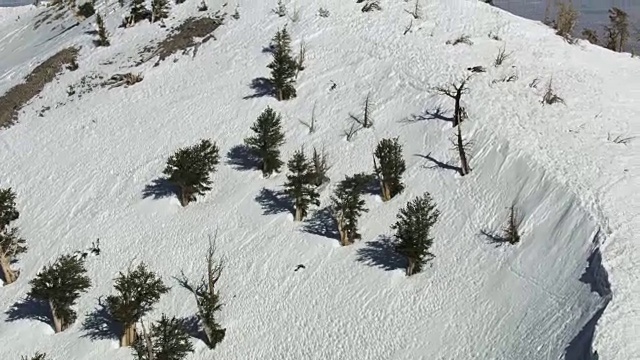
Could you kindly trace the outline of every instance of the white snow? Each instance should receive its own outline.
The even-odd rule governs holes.
[[[131,359],[130,349],[118,349],[116,337],[95,338],[81,325],[96,307],[98,297],[110,294],[116,273],[143,260],[173,287],[149,318],[161,315],[190,316],[197,310],[191,296],[172,279],[182,271],[195,278],[202,272],[208,234],[218,233],[219,252],[229,260],[220,289],[225,305],[219,317],[227,335],[213,352],[195,338],[196,351],[189,359],[579,359],[589,348],[589,331],[577,334],[608,303],[596,327],[594,346],[603,360],[628,360],[640,353],[637,331],[640,319],[637,234],[640,197],[638,143],[614,144],[606,135],[635,136],[640,129],[640,60],[581,42],[571,46],[540,23],[526,20],[474,0],[433,0],[423,3],[423,20],[413,20],[411,33],[402,34],[412,17],[404,11],[411,3],[381,0],[382,12],[362,13],[355,1],[325,0],[286,3],[301,12],[298,23],[272,14],[276,0],[239,3],[240,20],[229,19],[194,57],[181,55],[153,67],[153,61],[132,69],[141,49],[167,33],[156,24],[141,24],[129,29],[118,28],[123,12],[116,3],[97,4],[111,32],[112,47],[94,48],[90,20],[64,33],[76,20],[71,15],[33,30],[37,10],[22,14],[20,20],[0,21],[0,94],[22,81],[32,68],[65,46],[82,45],[77,72],[64,72],[21,112],[18,124],[0,131],[0,187],[12,186],[18,194],[19,226],[31,249],[18,262],[20,280],[0,290],[0,356],[8,359],[43,351],[58,359]],[[298,148],[325,147],[330,153],[332,185],[321,193],[324,207],[335,184],[346,175],[372,170],[371,152],[381,138],[399,136],[407,162],[406,191],[386,204],[366,195],[369,212],[361,217],[362,242],[340,248],[330,228],[293,223],[275,192],[282,188],[285,172],[264,180],[259,170],[242,171],[227,163],[226,152],[250,134],[250,126],[267,105],[282,113],[287,141],[282,150],[285,161]],[[16,310],[37,271],[60,255],[87,248],[100,237],[101,255],[86,259],[93,286],[78,302],[79,321],[67,331],[54,335],[50,325],[37,319],[38,309]],[[143,197],[143,190],[160,176],[167,158],[177,148],[194,143],[209,136],[221,147],[222,162],[213,178],[213,190],[183,209],[175,197]],[[426,191],[432,194],[442,214],[434,230],[433,262],[418,276],[404,278],[403,262],[381,238],[392,234],[390,227],[399,208]],[[251,80],[268,76],[269,54],[262,52],[278,28],[288,23],[296,51],[302,39],[307,43],[306,69],[299,75],[297,98],[283,103],[269,97],[252,97]],[[455,133],[449,122],[435,119],[406,123],[403,119],[442,107],[448,117],[454,103],[428,90],[463,77],[475,65],[485,66],[488,72],[474,75],[464,100],[470,119],[462,124],[465,137],[473,141],[470,176],[461,177],[449,169],[436,168],[424,155],[455,166],[459,163],[448,139]],[[66,95],[66,88],[92,72],[107,76],[126,72],[142,72],[145,80],[128,88],[99,88],[79,99]],[[507,208],[515,200],[524,220],[521,244],[496,248],[478,235],[481,230],[498,230],[507,218]],[[351,142],[343,141],[350,113],[358,113],[369,91],[374,101],[374,127],[360,131]],[[169,28],[197,13],[195,1],[173,6]],[[550,79],[566,105],[540,105],[546,83]],[[315,100],[318,130],[312,134],[297,120],[309,119]],[[499,68],[492,63],[501,45],[514,54]],[[605,287],[597,249],[601,250],[613,295]],[[446,45],[445,41],[468,34],[474,45]],[[518,81],[492,84],[492,80],[517,73]],[[219,9],[224,1],[209,1],[210,14]],[[316,16],[319,6],[331,11],[328,19]],[[42,118],[36,113],[45,106],[52,107]],[[499,35],[503,41],[489,39],[490,31]],[[541,83],[536,89],[529,86],[536,77]],[[226,7],[231,14],[237,4],[230,2]],[[298,263],[307,268],[293,272]]]

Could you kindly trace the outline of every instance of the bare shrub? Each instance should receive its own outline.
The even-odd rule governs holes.
[[[473,45],[473,43],[470,39],[469,35],[464,35],[464,34],[459,37],[453,40],[449,40],[445,43],[447,44],[454,45],[462,44]]]
[[[618,135],[614,138],[609,132],[607,135],[607,140],[617,144],[621,144],[625,145],[629,144],[632,140],[636,138],[635,136],[630,136]]]
[[[379,0],[369,0],[371,1],[367,1],[360,11],[365,12],[369,12],[377,10],[378,11],[382,10],[381,6],[379,4]],[[357,1],[360,2],[362,1]]]
[[[330,14],[329,10],[325,9],[321,7],[320,7],[318,11],[318,16],[325,18],[329,17],[330,15]]]
[[[346,136],[346,141],[351,141],[353,138],[357,133],[359,131],[363,128],[359,123],[353,122],[352,122],[350,127],[342,133]]]
[[[564,99],[556,95],[552,87],[552,81],[551,79],[548,83],[546,92],[545,93],[541,102],[543,105],[546,104],[551,105],[556,103],[560,103],[565,104]]]
[[[503,64],[505,60],[509,58],[510,57],[512,53],[506,53],[505,47],[504,46],[500,48],[498,53],[494,61],[494,66],[497,67]]]
[[[562,37],[570,43],[574,43],[573,32],[578,19],[578,13],[571,2],[567,3],[561,2],[563,3],[558,3],[558,14],[554,26],[556,30],[556,34]]]
[[[422,10],[420,5],[419,0],[415,0],[415,2],[413,8],[410,10],[405,10],[405,12],[406,12],[413,16],[414,19],[420,19],[422,16]]]
[[[591,29],[585,28],[584,28],[581,34],[586,40],[593,44],[598,44],[599,42],[598,36],[596,31]]]

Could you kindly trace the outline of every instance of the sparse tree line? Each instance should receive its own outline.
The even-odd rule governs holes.
[[[595,29],[584,28],[579,35],[591,43],[602,46],[613,51],[619,52],[623,52],[631,40],[640,42],[640,34],[632,35],[632,30],[628,14],[618,7],[612,7],[608,12],[609,24],[603,26],[602,31]],[[575,28],[577,24],[579,16],[578,12],[571,2],[557,2],[557,15],[554,20],[550,20],[551,2],[548,0],[546,9],[544,22],[554,28],[557,34],[561,36],[571,43],[575,43]]]
[[[108,295],[105,301],[98,304],[104,307],[113,321],[120,325],[121,331],[118,335],[121,347],[130,347],[138,360],[150,360],[181,359],[194,350],[184,320],[162,314],[159,320],[150,324],[145,324],[145,318],[154,308],[162,296],[171,290],[158,275],[149,269],[145,263],[141,261],[137,266],[119,274],[114,281],[114,294]],[[46,304],[54,331],[58,333],[66,330],[76,322],[77,314],[74,308],[80,296],[92,286],[91,279],[87,276],[86,261],[86,253],[78,252],[59,256],[53,263],[47,265],[37,273],[36,277],[28,281],[31,288],[27,295],[28,299]],[[216,286],[224,270],[224,259],[216,259],[215,242],[210,239],[207,253],[204,263],[206,273],[196,282],[191,282],[183,272],[178,280],[179,284],[193,294],[197,308],[197,316],[208,346],[212,349],[223,340],[226,330],[217,322],[216,317],[222,306]],[[18,279],[20,271],[13,268],[12,264],[17,261],[19,255],[27,252],[26,241],[18,235],[18,228],[11,224],[21,216],[16,209],[15,194],[11,188],[0,189],[0,264],[5,285],[9,285]],[[44,360],[47,355],[37,352],[32,359]]]

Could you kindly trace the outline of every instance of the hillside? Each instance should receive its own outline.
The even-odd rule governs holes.
[[[0,94],[6,94],[44,61],[64,48],[79,47],[77,71],[64,70],[18,113],[17,123],[0,130],[0,187],[13,187],[21,215],[16,223],[30,247],[15,266],[22,270],[17,283],[0,288],[0,354],[9,360],[43,350],[54,359],[132,359],[131,349],[119,348],[117,337],[106,329],[85,327],[100,298],[113,292],[113,277],[143,260],[172,287],[147,318],[193,316],[197,310],[192,295],[174,280],[181,270],[194,279],[202,273],[209,234],[217,233],[218,252],[228,260],[219,288],[224,305],[218,320],[227,329],[225,338],[213,351],[193,337],[195,351],[188,359],[589,359],[593,349],[606,360],[628,360],[640,353],[634,330],[639,319],[636,233],[640,162],[634,140],[616,144],[616,137],[634,137],[640,129],[640,60],[583,42],[571,46],[545,26],[473,0],[431,0],[424,3],[420,20],[407,13],[412,4],[396,0],[381,0],[381,11],[363,13],[355,0],[315,0],[286,3],[291,13],[298,8],[297,21],[272,13],[277,1],[240,2],[238,19],[227,16],[212,38],[184,55],[181,50],[155,65],[158,57],[148,59],[149,48],[190,17],[235,12],[236,3],[210,0],[207,12],[198,12],[194,1],[173,6],[165,27],[144,21],[130,28],[118,28],[128,10],[113,2],[96,4],[110,34],[111,47],[94,47],[94,17],[81,21],[65,12],[58,16],[51,9],[17,8],[0,17]],[[312,209],[309,220],[298,225],[281,193],[287,171],[265,178],[237,148],[250,133],[250,126],[268,105],[282,115],[286,142],[281,149],[284,162],[299,148],[324,147],[329,154],[331,184],[320,193],[321,206]],[[347,175],[373,171],[372,154],[380,139],[398,137],[406,160],[405,191],[386,203],[376,194],[364,194],[367,211],[360,220],[361,241],[342,248],[325,210],[334,187]],[[68,330],[56,335],[37,304],[24,301],[32,278],[59,255],[87,248],[99,237],[101,254],[85,263],[94,286],[77,301],[78,321]],[[431,193],[441,215],[433,230],[435,258],[417,275],[405,277],[405,259],[396,254],[389,239],[399,209],[424,192]],[[194,144],[201,138],[210,138],[220,146],[221,163],[212,177],[212,190],[185,208],[163,186],[162,173],[168,157],[178,148]],[[265,48],[283,25],[290,31],[296,53],[303,40],[307,49],[304,69],[296,81],[297,98],[283,102],[263,93],[271,55]],[[471,173],[460,177],[458,156],[451,146],[453,100],[432,90],[464,79],[476,65],[487,69],[470,77],[462,101],[469,118],[461,124],[471,157]],[[490,244],[481,232],[501,229],[514,202],[522,216],[522,241],[515,246]],[[351,125],[350,114],[360,115],[367,94],[371,94],[373,127],[361,130],[348,142],[343,133]],[[142,73],[143,81],[127,87],[94,86],[114,74]],[[549,105],[540,103],[551,80],[553,89],[565,102]],[[511,55],[501,66],[493,66],[501,46]],[[314,112],[318,129],[312,134],[300,121],[309,121]],[[470,44],[446,44],[467,34]],[[317,16],[320,6],[331,12],[328,17]]]

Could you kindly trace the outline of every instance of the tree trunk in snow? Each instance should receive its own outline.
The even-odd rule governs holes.
[[[302,221],[303,217],[303,213],[302,209],[298,206],[296,206],[295,213],[295,221]]]
[[[52,318],[54,325],[54,329],[55,333],[58,333],[63,331],[63,320],[58,317],[57,312],[55,307],[51,301],[49,301],[50,311],[51,309]]]
[[[390,200],[391,198],[390,190],[388,184],[384,183],[386,182],[381,181],[382,191],[382,198],[385,202]]]
[[[136,341],[136,337],[135,324],[125,324],[124,327],[124,332],[120,340],[120,346],[123,347],[132,346],[135,341]]]
[[[413,275],[414,274],[415,264],[415,259],[408,257],[408,266],[406,270],[406,275],[409,276]]]
[[[181,187],[180,190],[180,197],[179,199],[182,206],[185,207],[188,205],[190,195],[188,189],[184,188],[186,187]]]
[[[5,256],[0,256],[0,266],[2,269],[5,281],[5,284],[10,284],[16,281],[18,276],[17,272],[11,269],[10,264],[11,261]]]
[[[277,89],[276,93],[276,97],[278,101],[282,101],[283,99],[283,90],[281,89]]]

